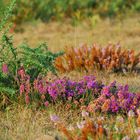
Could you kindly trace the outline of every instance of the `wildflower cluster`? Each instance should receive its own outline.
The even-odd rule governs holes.
[[[21,67],[18,71],[18,73],[20,81],[20,95],[21,97],[24,92],[25,94],[25,100],[26,104],[29,104],[30,100],[29,95],[31,90],[30,87],[31,87],[30,84],[30,76],[25,73],[25,71],[24,67]]]
[[[49,103],[56,103],[57,101],[61,101],[65,102],[68,101],[73,102],[76,104],[82,103],[83,102],[82,99],[88,104],[88,103],[90,100],[90,99],[98,97],[98,94],[103,86],[102,84],[96,81],[94,76],[86,76],[82,79],[78,81],[73,81],[65,77],[61,79],[56,78],[52,80],[48,80],[47,77],[43,77],[39,76],[33,82],[32,84],[30,81],[30,76],[25,72],[24,68],[20,68],[18,73],[20,78],[20,95],[21,95],[25,94],[26,96],[30,94],[30,96],[34,96],[34,95],[38,94],[39,99],[43,100],[43,101],[46,107]]]
[[[52,80],[48,80],[47,77],[41,77],[41,76],[34,80],[33,85],[30,81],[30,76],[26,74],[23,68],[22,67],[19,71],[20,79],[20,95],[21,95],[25,94],[26,100],[25,98],[26,103],[29,103],[29,93],[31,97],[37,95],[38,100],[41,100],[43,105],[48,106],[50,102],[51,103],[57,103],[58,101],[62,101],[63,103],[69,103],[69,105],[67,104],[68,109],[69,108],[73,106],[78,106],[82,108],[83,106],[88,110],[93,111],[97,111],[113,113],[118,113],[122,111],[125,113],[131,110],[135,110],[139,107],[140,103],[140,94],[136,93],[136,94],[129,92],[129,88],[128,85],[122,86],[123,85],[118,85],[114,82],[107,86],[100,82],[98,82],[94,76],[84,76],[81,80],[77,81],[73,81],[65,77],[60,79],[56,78]]]
[[[117,86],[115,81],[108,86],[104,86],[101,91],[101,94],[97,100],[93,101],[94,110],[101,110],[103,112],[110,112],[115,113],[123,111],[124,112],[128,112],[130,110],[136,110],[136,108],[138,108],[140,104],[140,94],[136,94],[129,92],[129,88],[128,85],[123,86],[121,85]]]
[[[77,48],[70,47],[65,50],[65,54],[64,55],[57,58],[55,62],[55,65],[58,70],[62,72],[66,72],[74,70],[83,70],[87,71],[95,69],[102,70],[117,72],[121,72],[132,71],[136,70],[136,68],[140,61],[140,54],[135,54],[134,50],[122,50],[120,45],[119,44],[113,45],[109,44],[107,47],[103,48],[100,47],[94,44],[93,46],[89,47],[86,45],[82,45],[81,47]]]

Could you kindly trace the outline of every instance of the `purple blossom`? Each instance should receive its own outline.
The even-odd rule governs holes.
[[[95,81],[91,81],[87,83],[87,88],[89,89],[96,88],[97,85]]]
[[[107,96],[110,96],[110,88],[108,86],[106,86],[104,87],[103,88],[101,92],[103,92],[101,93]]]
[[[56,123],[57,122],[59,121],[59,117],[57,115],[53,114],[51,114],[50,117],[51,121]]]

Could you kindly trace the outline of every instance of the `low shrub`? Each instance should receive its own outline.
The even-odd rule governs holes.
[[[1,98],[4,97],[2,100],[6,100],[4,98],[8,98],[9,100],[14,98],[14,100],[18,98],[16,94],[20,85],[19,81],[18,70],[21,66],[24,66],[25,71],[29,74],[30,74],[31,81],[35,81],[33,80],[39,76],[37,75],[46,75],[49,71],[55,74],[56,74],[56,71],[54,65],[54,60],[59,56],[63,53],[62,52],[54,53],[50,52],[45,42],[35,48],[32,49],[28,44],[24,43],[21,45],[17,47],[13,45],[13,42],[12,37],[14,36],[9,35],[9,33],[11,26],[9,22],[8,21],[11,16],[12,16],[12,12],[14,8],[16,1],[17,0],[12,0],[10,4],[6,9],[4,13],[3,17],[0,23],[0,31],[1,35],[0,46],[0,68],[1,66],[0,75],[0,90]]]
[[[62,78],[60,79],[56,78],[52,80],[48,80],[47,77],[40,77],[40,76],[33,82],[33,86],[30,82],[30,76],[26,74],[24,69],[23,67],[19,69],[20,85],[20,97],[22,98],[24,97],[27,104],[34,102],[35,102],[40,105],[47,106],[50,104],[54,104],[54,105],[61,102],[61,103],[65,104],[67,109],[74,108],[78,108],[85,109],[92,112],[99,112],[114,113],[118,113],[122,112],[124,114],[131,110],[135,110],[139,107],[140,103],[140,94],[136,93],[136,94],[129,92],[129,89],[127,85],[126,86],[118,85],[114,82],[107,86],[100,82],[96,81],[95,77],[93,76],[86,76],[81,79],[82,80],[77,81],[73,81],[67,78]]]
[[[113,113],[122,112],[122,114],[124,114],[129,111],[132,110],[136,110],[136,108],[138,108],[140,104],[139,99],[140,101],[140,94],[138,93],[136,94],[129,92],[129,88],[128,85],[123,86],[121,85],[116,86],[116,82],[112,82],[109,86],[104,86],[102,90],[101,89],[101,94],[97,100],[95,100],[89,104],[89,109],[94,108],[94,110],[95,112],[100,110],[102,112],[109,112]],[[92,109],[91,111],[93,111]]]
[[[55,62],[55,65],[57,69],[61,72],[68,72],[74,70],[84,70],[88,72],[88,71],[96,69],[101,70],[116,72],[124,72],[131,71],[131,72],[137,69],[137,67],[140,62],[140,53],[136,54],[134,50],[122,50],[119,44],[115,45],[109,44],[107,47],[103,48],[100,47],[96,45],[89,47],[86,45],[82,45],[81,47],[77,48],[70,47],[65,50],[65,54],[62,56],[57,58]]]

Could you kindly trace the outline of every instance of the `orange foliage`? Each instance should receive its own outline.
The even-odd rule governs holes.
[[[107,47],[103,48],[100,47],[94,44],[93,46],[89,47],[86,45],[82,45],[82,46],[78,48],[70,47],[65,49],[65,53],[64,55],[57,58],[55,62],[55,67],[61,72],[68,72],[74,70],[83,70],[87,71],[96,69],[100,70],[104,70],[116,72],[130,71],[131,71],[135,70],[140,61],[140,53],[137,54],[136,55],[134,50],[122,50],[119,44],[114,45],[110,44]]]

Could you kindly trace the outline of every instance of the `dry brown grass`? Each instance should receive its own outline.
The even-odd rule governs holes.
[[[66,123],[75,122],[79,117],[79,111],[69,110],[68,109],[66,114],[65,106],[61,105],[63,104],[61,103],[54,106],[48,105],[50,106],[46,109],[38,110],[31,109],[30,107],[27,107],[19,105],[13,105],[9,107],[8,107],[7,111],[4,112],[0,111],[0,140],[52,140],[49,138],[51,138],[55,137],[57,134],[58,133],[56,127],[50,120],[50,114],[54,112],[56,112],[56,114],[62,118],[63,122],[68,122]],[[53,137],[49,137],[49,136],[53,136]],[[50,139],[45,139],[48,138]]]
[[[32,24],[34,23],[23,25],[24,31],[25,29],[24,33],[19,33],[15,34],[15,43],[18,44],[22,42],[24,37],[32,46],[36,44],[38,42],[46,41],[47,42],[50,49],[54,51],[57,50],[63,50],[64,47],[70,45],[75,46],[73,47],[78,46],[83,43],[91,44],[94,43],[100,44],[101,46],[105,46],[109,43],[107,42],[113,42],[111,43],[115,44],[120,41],[121,46],[125,48],[139,50],[140,46],[139,47],[140,41],[140,20],[139,15],[137,16],[127,18],[122,21],[111,21],[107,19],[100,21],[95,27],[91,27],[88,22],[82,23],[78,25],[80,26],[74,27],[68,23],[52,23],[44,24],[45,23]]]

